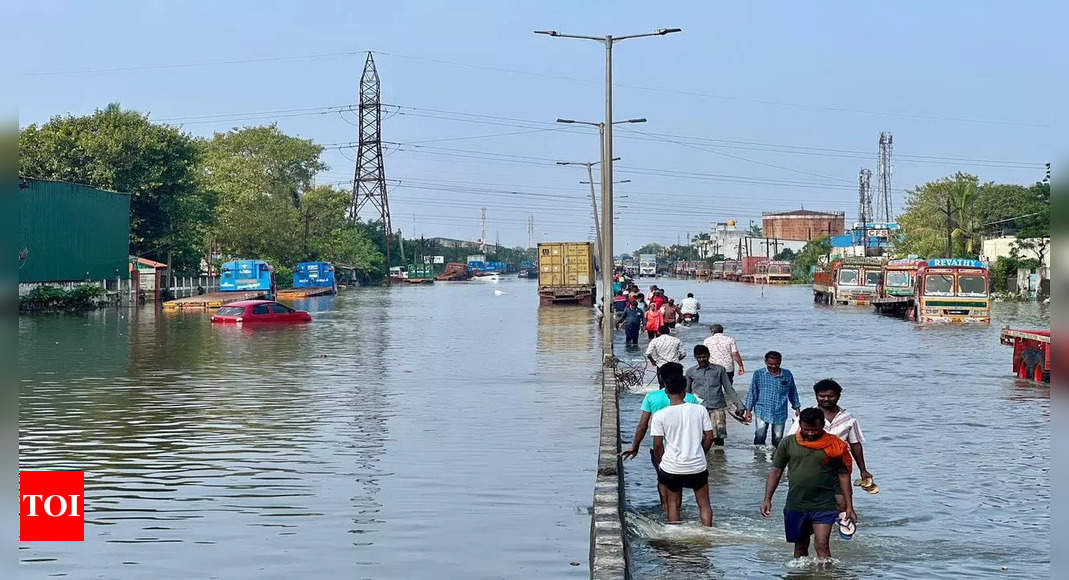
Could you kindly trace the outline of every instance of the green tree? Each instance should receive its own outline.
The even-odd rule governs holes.
[[[305,217],[301,211],[301,196],[310,190],[314,175],[327,167],[319,159],[323,148],[311,141],[285,135],[274,125],[259,127],[249,127],[215,134],[212,139],[202,142],[204,175],[218,195],[216,239],[224,251],[235,256],[266,259],[288,266],[309,255],[308,241],[304,235]]]
[[[773,260],[782,261],[794,261],[798,254],[789,248],[785,248],[773,257]]]
[[[659,244],[655,243],[649,243],[639,248],[635,253],[638,254],[654,254],[659,256],[663,253],[665,248]]]
[[[130,253],[164,262],[172,254],[174,271],[182,273],[197,269],[199,263],[200,247],[213,213],[215,199],[198,179],[197,168],[199,152],[192,137],[171,126],[151,123],[146,115],[134,111],[122,110],[117,103],[86,116],[57,116],[42,125],[31,124],[19,132],[18,170],[21,175],[43,179],[73,182],[131,194],[130,237]]]
[[[927,183],[907,191],[906,211],[899,217],[898,222],[903,233],[899,248],[900,252],[914,254],[923,257],[960,257],[961,252],[956,252],[954,248],[962,246],[962,242],[972,242],[978,233],[979,224],[973,204],[976,198],[977,177],[964,173],[959,173],[954,176]],[[956,238],[960,243],[954,244]]]
[[[812,270],[813,266],[817,265],[820,259],[829,255],[832,249],[831,237],[827,236],[809,241],[797,255],[794,260],[794,279],[806,282],[811,282],[813,278]]]

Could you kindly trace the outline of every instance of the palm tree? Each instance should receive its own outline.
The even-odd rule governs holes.
[[[952,209],[955,217],[956,227],[951,234],[953,239],[960,244],[965,255],[972,257],[978,256],[978,247],[980,242],[981,220],[974,206],[978,191],[976,180],[962,174],[958,174],[950,193]]]

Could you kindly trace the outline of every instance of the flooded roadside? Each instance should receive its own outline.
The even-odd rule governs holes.
[[[1049,575],[1050,463],[1049,387],[1017,381],[1011,374],[1011,348],[999,344],[999,328],[1008,324],[1017,327],[1049,327],[1049,311],[1037,304],[995,304],[990,327],[939,326],[923,327],[872,314],[871,308],[829,308],[813,306],[809,287],[758,287],[725,282],[699,283],[665,279],[662,284],[674,295],[691,291],[702,301],[702,326],[678,331],[688,350],[708,335],[707,323],[720,322],[737,341],[749,371],[759,368],[764,351],[775,349],[784,353],[783,366],[794,373],[804,405],[813,404],[812,383],[830,376],[845,386],[841,405],[858,417],[866,436],[865,453],[868,465],[882,491],[879,495],[854,494],[861,522],[852,541],[832,540],[833,577],[958,578],[965,576],[1031,578]],[[625,464],[634,571],[638,578],[759,576],[808,577],[815,569],[791,562],[791,545],[783,541],[782,510],[785,488],[777,494],[771,521],[758,514],[771,452],[752,448],[752,428],[729,420],[726,449],[710,456],[710,493],[714,510],[714,528],[710,531],[691,525],[667,529],[659,513],[653,470],[644,454]],[[640,394],[623,394],[621,401],[621,429],[628,443],[638,417]],[[693,497],[685,495],[685,518],[697,520]],[[749,384],[749,372],[736,383],[742,396]],[[626,355],[639,360],[641,350]]]

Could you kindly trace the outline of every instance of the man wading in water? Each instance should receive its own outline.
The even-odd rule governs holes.
[[[729,401],[737,408],[744,406],[735,391],[724,367],[714,364],[710,364],[710,352],[704,345],[696,345],[693,350],[694,355],[697,365],[689,368],[684,375],[687,380],[687,392],[695,394],[702,399],[702,404],[707,410],[713,423],[715,432],[713,441],[716,446],[723,446],[726,435],[726,406]]]
[[[686,355],[683,349],[681,341],[677,338],[670,335],[670,329],[665,325],[659,326],[659,335],[648,343],[645,353],[648,359],[657,369],[657,375],[660,388],[664,388],[665,384],[660,369],[664,364],[671,362],[676,363],[684,359]]]
[[[830,557],[829,541],[832,527],[839,514],[836,504],[836,492],[841,493],[844,501],[845,518],[852,522],[858,521],[853,506],[850,473],[852,467],[849,450],[844,441],[824,431],[824,413],[818,408],[807,408],[800,413],[800,426],[798,434],[785,438],[777,448],[767,480],[761,513],[766,519],[771,516],[773,495],[780,482],[785,467],[789,467],[789,489],[784,509],[785,536],[787,541],[794,543],[794,558],[808,556],[811,535],[813,535],[817,557],[823,559]]]
[[[750,389],[747,395],[745,406],[747,410],[747,421],[751,421],[756,413],[757,419],[755,427],[754,445],[763,446],[766,440],[768,427],[772,427],[772,447],[777,447],[783,434],[787,417],[787,403],[797,412],[800,406],[796,385],[791,371],[781,368],[782,356],[778,351],[769,351],[765,356],[766,368],[755,371],[752,376]]]
[[[824,430],[829,433],[845,441],[848,445],[852,456],[860,471],[862,481],[871,481],[873,477],[867,469],[862,445],[864,441],[863,434],[855,417],[849,412],[838,405],[843,388],[835,381],[831,379],[823,379],[813,386],[819,408],[823,411],[825,419]],[[846,511],[842,495],[836,494],[836,502],[840,512]],[[794,435],[798,430],[798,422],[794,422],[787,435]]]
[[[672,375],[666,381],[666,390],[672,404],[653,416],[650,430],[654,440],[654,457],[658,464],[658,480],[666,489],[667,523],[679,523],[681,518],[682,489],[692,488],[700,511],[702,525],[711,526],[713,517],[708,490],[708,472],[706,455],[713,442],[713,426],[708,414],[703,406],[685,402],[686,381],[682,376]]]
[[[641,405],[641,415],[634,435],[633,442],[630,448],[621,452],[620,457],[627,459],[634,458],[638,454],[641,443],[645,436],[648,429],[652,415],[669,406],[671,402],[667,393],[662,388],[646,394]],[[667,379],[673,376],[682,376],[683,368],[681,364],[674,362],[663,364],[660,370],[661,374]],[[662,512],[666,513],[666,487],[658,481],[658,490]],[[651,440],[650,451],[651,460],[656,471],[659,463],[654,453],[653,443]],[[684,400],[688,403],[698,403],[697,397],[688,393]]]

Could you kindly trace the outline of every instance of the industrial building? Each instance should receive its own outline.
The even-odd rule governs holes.
[[[764,237],[784,240],[807,241],[827,236],[836,236],[845,233],[845,212],[824,212],[801,209],[784,212],[762,212],[763,232]]]
[[[39,284],[102,282],[110,289],[117,289],[119,282],[130,278],[129,246],[130,224],[130,195],[108,191],[73,183],[20,178],[16,199],[18,222],[16,232],[18,255],[17,267],[21,293]]]

